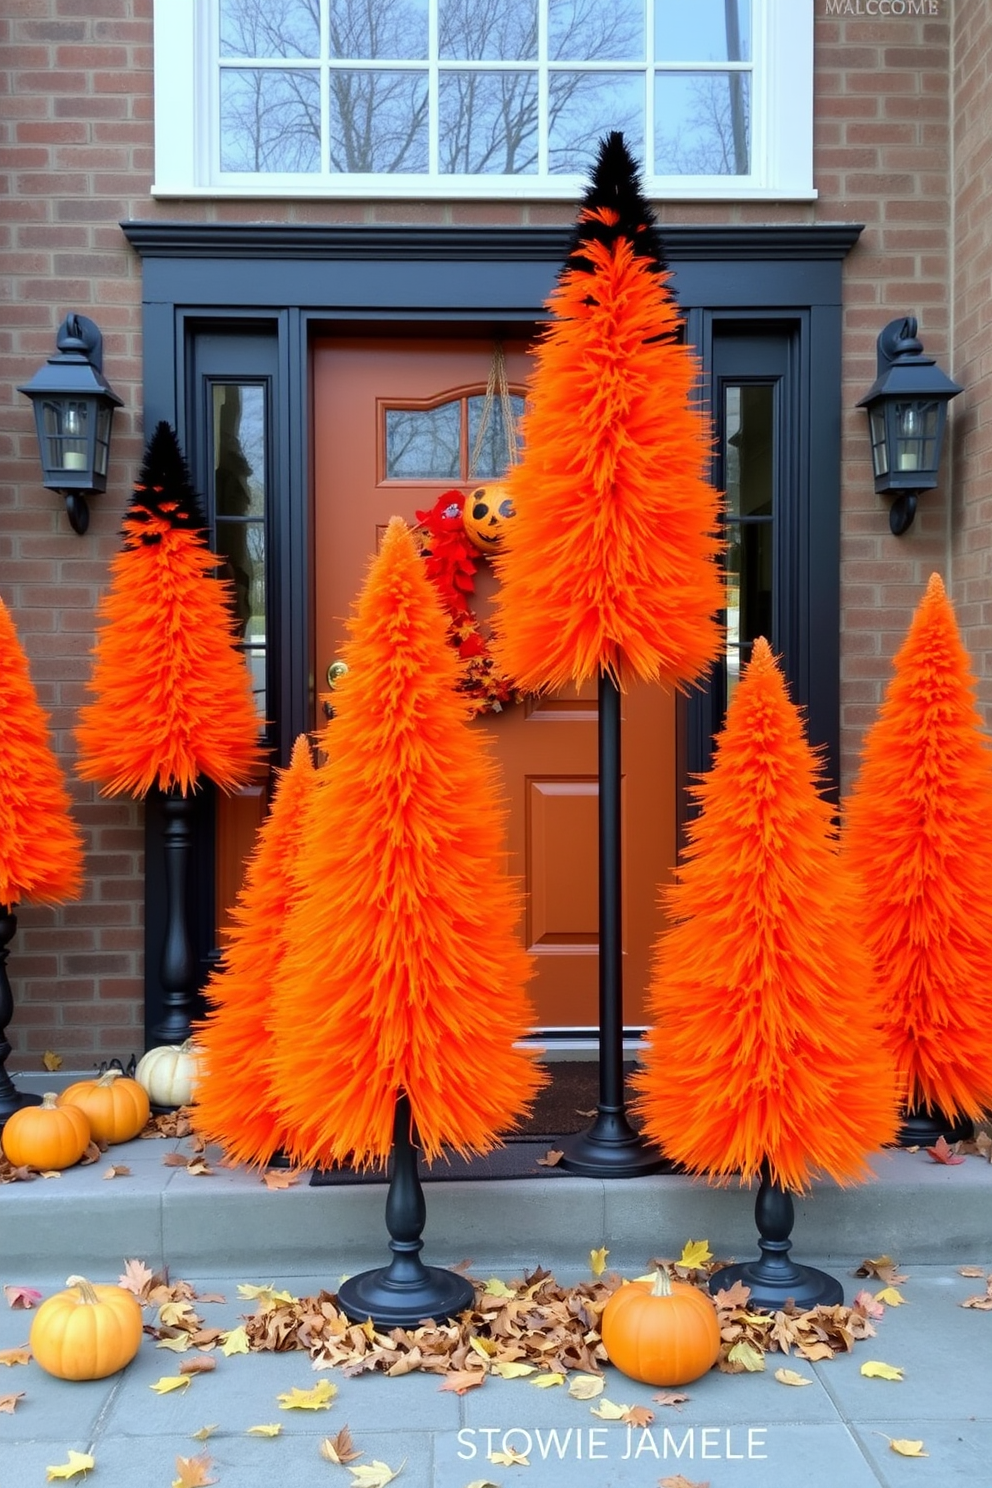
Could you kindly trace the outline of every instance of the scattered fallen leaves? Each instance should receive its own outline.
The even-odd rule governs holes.
[[[929,1455],[924,1449],[924,1444],[923,1440],[893,1439],[887,1438],[891,1450],[905,1457],[928,1457]]]
[[[25,1398],[24,1392],[19,1392],[11,1394],[0,1395],[0,1413],[6,1413],[13,1414],[19,1401]]]
[[[38,1175],[36,1171],[29,1166],[13,1166],[0,1151],[0,1184],[34,1181]]]
[[[494,1277],[490,1277],[486,1283],[484,1289],[484,1296],[488,1296],[508,1298],[516,1295],[515,1290],[507,1286],[501,1279]]]
[[[104,1180],[109,1180],[122,1177],[132,1176],[132,1171],[129,1166],[122,1164],[114,1164],[105,1169],[102,1175]]]
[[[609,1252],[607,1247],[590,1250],[590,1267],[594,1276],[598,1277],[602,1276],[606,1268],[606,1262]]]
[[[165,1375],[148,1387],[156,1392],[163,1395],[181,1389],[188,1389],[193,1377],[187,1373],[170,1377]]]
[[[625,1404],[618,1404],[604,1398],[595,1406],[590,1406],[590,1412],[601,1419],[606,1420],[620,1421],[625,1419],[632,1407]]]
[[[881,1302],[876,1300],[875,1296],[867,1289],[863,1289],[855,1295],[854,1306],[862,1311],[866,1317],[876,1319],[884,1317],[884,1307]]]
[[[192,1439],[200,1441],[204,1441],[210,1438],[218,1429],[217,1424],[209,1424],[190,1434]]]
[[[761,1372],[765,1369],[764,1355],[760,1348],[747,1339],[742,1339],[731,1347],[727,1355],[725,1363],[728,1372]]]
[[[172,1482],[172,1488],[203,1488],[218,1481],[209,1476],[212,1466],[212,1460],[206,1453],[191,1457],[176,1456],[176,1468],[178,1475]]]
[[[268,1169],[261,1174],[261,1182],[270,1190],[285,1190],[299,1183],[299,1174],[293,1170],[281,1169]]]
[[[682,1254],[677,1263],[680,1266],[691,1269],[703,1268],[713,1257],[706,1240],[697,1241],[689,1239],[684,1246]]]
[[[63,1057],[54,1051],[46,1050],[42,1057],[42,1062],[46,1071],[55,1072],[61,1069],[63,1064]]]
[[[673,1407],[681,1411],[682,1405],[690,1399],[689,1395],[683,1393],[664,1392],[653,1395],[652,1400],[664,1407]]]
[[[31,1309],[42,1300],[43,1293],[33,1288],[7,1284],[3,1289],[8,1305],[11,1309]]]
[[[811,1385],[813,1381],[795,1371],[785,1368],[780,1368],[774,1371],[774,1378],[779,1382],[785,1385],[797,1387]]]
[[[549,1388],[563,1384],[566,1376],[560,1372],[554,1371],[537,1374],[528,1383],[543,1389]]]
[[[506,1360],[495,1360],[491,1367],[491,1372],[495,1373],[501,1377],[508,1379],[524,1377],[535,1372],[536,1366],[518,1361]]]
[[[239,1298],[256,1301],[261,1308],[269,1308],[281,1303],[293,1304],[297,1299],[290,1291],[274,1289],[271,1285],[238,1284],[237,1291]]]
[[[320,1445],[320,1453],[327,1460],[338,1465],[346,1465],[364,1454],[355,1449],[349,1428],[346,1424],[334,1437],[324,1438]]]
[[[564,1156],[564,1151],[556,1149],[549,1149],[543,1158],[536,1158],[536,1165],[552,1167],[557,1166],[561,1161]]]
[[[906,1304],[906,1300],[902,1295],[897,1288],[890,1286],[884,1288],[875,1294],[875,1301],[890,1306],[898,1306]]]
[[[278,1395],[277,1399],[281,1409],[287,1410],[292,1409],[315,1410],[328,1409],[338,1392],[337,1386],[324,1378],[308,1390],[293,1387],[290,1391]]]
[[[986,1273],[983,1267],[975,1266],[958,1267],[958,1274],[964,1277],[969,1278],[985,1277]]]
[[[88,1144],[78,1163],[79,1166],[84,1166],[91,1165],[99,1161],[101,1156],[107,1149],[107,1144],[103,1143],[99,1143],[91,1140]]]
[[[236,1328],[220,1333],[220,1348],[222,1353],[228,1357],[238,1354],[247,1354],[249,1350],[249,1342],[246,1327],[240,1324]]]
[[[383,1462],[376,1460],[369,1464],[356,1467],[349,1467],[348,1471],[352,1474],[351,1488],[383,1488],[399,1476],[405,1465],[405,1460],[394,1472]]]
[[[260,1424],[247,1429],[246,1434],[250,1436],[255,1436],[269,1438],[273,1438],[279,1436],[283,1429],[281,1423],[269,1423],[267,1424]]]
[[[967,1159],[959,1152],[957,1144],[952,1148],[941,1134],[933,1146],[926,1147],[926,1151],[933,1161],[946,1165],[954,1165],[962,1163]]]
[[[142,1261],[138,1259],[126,1259],[125,1268],[117,1283],[120,1287],[131,1292],[140,1300],[146,1300],[151,1286],[155,1280],[155,1276],[151,1269]]]
[[[659,1488],[710,1488],[709,1481],[691,1481],[680,1474],[659,1479]]]
[[[85,1474],[95,1467],[95,1459],[90,1455],[69,1449],[67,1463],[55,1466],[47,1466],[46,1475],[48,1481],[63,1479],[68,1479],[78,1474]]]
[[[629,1408],[623,1419],[625,1423],[638,1429],[642,1429],[651,1425],[655,1419],[654,1412],[645,1406],[640,1405]]]
[[[869,1258],[863,1261],[854,1273],[855,1276],[866,1277],[876,1277],[884,1283],[897,1285],[906,1281],[908,1277],[898,1271],[898,1264],[889,1255],[884,1255],[877,1258]]]
[[[486,1370],[453,1370],[446,1375],[445,1382],[439,1387],[441,1392],[446,1391],[462,1395],[472,1388],[482,1384],[486,1376]]]
[[[971,1296],[961,1303],[963,1307],[972,1309],[992,1311],[992,1272],[986,1277],[986,1290],[984,1295],[980,1294]],[[979,1268],[967,1268],[967,1272],[963,1269],[961,1274],[976,1274],[980,1276],[984,1274]]]
[[[213,1357],[200,1354],[191,1358],[182,1360],[179,1365],[180,1375],[194,1375],[214,1371],[216,1367],[216,1361]]]
[[[864,1376],[870,1378],[878,1378],[893,1381],[902,1381],[904,1373],[903,1367],[895,1367],[880,1361],[865,1361],[860,1368],[860,1373]]]
[[[588,1400],[598,1397],[604,1390],[605,1382],[602,1376],[589,1374],[576,1374],[569,1383],[568,1393],[570,1397],[581,1400]]]
[[[514,1465],[529,1466],[529,1458],[511,1447],[504,1451],[490,1452],[489,1459],[494,1465],[510,1466]]]
[[[0,1350],[0,1365],[11,1366],[20,1365],[29,1363],[32,1357],[28,1345],[15,1348]]]

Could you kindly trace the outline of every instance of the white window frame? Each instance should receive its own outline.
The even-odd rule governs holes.
[[[585,177],[570,175],[473,176],[404,174],[356,176],[317,173],[248,175],[219,173],[212,163],[217,154],[218,83],[210,21],[211,0],[154,0],[155,178],[150,194],[160,198],[237,198],[574,200],[586,186]],[[814,0],[752,0],[751,174],[744,176],[646,176],[646,195],[657,200],[813,200],[817,194],[813,186],[813,56]]]

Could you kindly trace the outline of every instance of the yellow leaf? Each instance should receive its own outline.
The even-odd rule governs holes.
[[[352,1474],[351,1488],[383,1488],[401,1473],[406,1459],[394,1472],[384,1463],[377,1460],[367,1465],[361,1465],[357,1467],[349,1467],[348,1471]]]
[[[266,1437],[271,1438],[280,1435],[282,1431],[282,1425],[278,1423],[272,1424],[261,1424],[247,1429],[246,1434],[254,1436]]]
[[[278,1395],[277,1399],[281,1409],[301,1409],[310,1410],[327,1409],[337,1394],[337,1386],[324,1378],[309,1390],[295,1387],[288,1392]]]
[[[516,1295],[515,1291],[499,1279],[495,1277],[491,1277],[487,1282],[484,1289],[484,1295],[490,1296],[511,1298]]]
[[[601,1394],[605,1386],[605,1380],[600,1376],[589,1374],[577,1374],[572,1377],[569,1386],[568,1393],[570,1397],[582,1400],[593,1399]]]
[[[192,1375],[187,1374],[170,1377],[164,1376],[148,1387],[160,1394],[166,1394],[176,1390],[188,1388],[192,1380]]]
[[[205,1441],[218,1430],[217,1424],[209,1424],[190,1434],[191,1438],[200,1441]]]
[[[104,1180],[108,1180],[122,1177],[131,1176],[131,1169],[126,1165],[121,1164],[112,1165],[103,1171],[102,1176]]]
[[[188,1301],[171,1301],[163,1304],[159,1309],[158,1318],[159,1326],[175,1326],[181,1324],[195,1315]]]
[[[892,1381],[903,1381],[903,1367],[894,1367],[879,1361],[865,1361],[860,1368],[860,1372],[863,1376],[871,1378],[879,1378]]]
[[[565,1374],[558,1372],[547,1372],[535,1375],[533,1379],[529,1381],[532,1385],[544,1389],[560,1385],[565,1381]]]
[[[902,1456],[911,1457],[928,1457],[929,1455],[924,1449],[924,1444],[922,1440],[897,1439],[889,1439],[890,1448]]]
[[[487,1479],[477,1479],[468,1484],[466,1488],[497,1488],[497,1486]]]
[[[56,1466],[48,1466],[46,1472],[48,1481],[63,1479],[68,1479],[78,1474],[85,1474],[94,1468],[95,1460],[91,1455],[68,1449],[68,1463]]]
[[[682,1254],[676,1264],[693,1269],[702,1267],[712,1259],[712,1254],[706,1240],[695,1241],[690,1239],[684,1246]]]
[[[214,1484],[217,1480],[208,1476],[212,1466],[212,1459],[204,1453],[190,1458],[177,1456],[176,1465],[178,1476],[172,1482],[172,1488],[206,1488],[206,1485]]]
[[[488,1459],[496,1465],[508,1466],[512,1465],[529,1466],[529,1459],[511,1447],[504,1451],[491,1452]]]
[[[237,1291],[240,1298],[247,1300],[255,1300],[259,1302],[263,1310],[267,1310],[277,1303],[284,1303],[291,1304],[298,1300],[294,1295],[287,1291],[276,1290],[270,1286],[262,1285],[238,1284]]]
[[[186,1333],[182,1333],[176,1336],[159,1339],[156,1343],[156,1348],[164,1348],[179,1353],[186,1353],[191,1347],[190,1335]]]
[[[742,1340],[731,1348],[728,1354],[728,1362],[740,1365],[746,1372],[759,1372],[765,1370],[765,1359],[760,1350],[746,1340]]]
[[[348,1426],[344,1425],[334,1438],[328,1437],[323,1439],[320,1446],[320,1453],[327,1460],[338,1465],[345,1465],[364,1454],[355,1449]]]
[[[779,1382],[786,1385],[798,1387],[809,1385],[813,1383],[813,1381],[792,1370],[784,1368],[780,1368],[774,1371],[774,1378]]]
[[[494,1361],[491,1367],[493,1372],[506,1379],[522,1377],[535,1372],[535,1366],[517,1361]]]
[[[63,1060],[62,1056],[50,1050],[46,1050],[43,1055],[42,1062],[46,1071],[53,1072],[60,1070],[62,1068]]]
[[[904,1305],[906,1300],[894,1286],[887,1286],[875,1294],[875,1300],[890,1306],[895,1306]]]
[[[495,1341],[473,1336],[469,1338],[469,1345],[475,1352],[488,1361],[495,1353],[498,1346]]]
[[[247,1354],[249,1350],[249,1343],[246,1330],[243,1325],[220,1334],[220,1348],[222,1353],[228,1357],[238,1354]]]
[[[618,1405],[604,1398],[598,1405],[590,1407],[590,1413],[604,1420],[622,1420],[632,1408],[628,1405]]]
[[[608,1248],[602,1247],[603,1248],[591,1250],[590,1255],[590,1266],[593,1273],[597,1277],[602,1275],[606,1268],[606,1260],[609,1254]]]

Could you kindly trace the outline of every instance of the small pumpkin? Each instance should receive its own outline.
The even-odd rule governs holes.
[[[107,1144],[115,1144],[128,1141],[137,1136],[145,1125],[150,1114],[150,1105],[147,1093],[135,1080],[122,1075],[117,1070],[109,1070],[97,1079],[79,1081],[67,1087],[59,1097],[59,1106],[74,1105],[83,1111],[89,1122],[93,1140]]]
[[[46,1092],[40,1105],[23,1106],[8,1117],[2,1133],[2,1146],[5,1156],[15,1167],[28,1166],[43,1170],[60,1170],[72,1166],[82,1157],[91,1140],[90,1125],[85,1113],[77,1107],[61,1108],[55,1092]]]
[[[462,520],[465,532],[472,544],[481,552],[490,554],[501,546],[506,530],[506,525],[515,515],[513,504],[505,486],[499,482],[476,487],[466,498],[462,511]]]
[[[195,1080],[197,1073],[197,1053],[195,1043],[190,1038],[181,1045],[161,1046],[148,1050],[138,1062],[135,1072],[135,1079],[146,1091],[152,1104],[161,1107],[176,1107],[189,1104],[193,1100]]]
[[[46,1299],[36,1311],[31,1327],[29,1341],[33,1357],[46,1372],[65,1380],[93,1380],[103,1378],[125,1367],[136,1355],[140,1347],[143,1326],[142,1309],[133,1294],[116,1285],[93,1284],[78,1275],[67,1279],[67,1289]]]
[[[700,1289],[687,1283],[671,1281],[666,1271],[660,1269],[649,1282],[632,1282],[620,1287],[609,1299],[601,1317],[601,1336],[610,1362],[630,1378],[657,1386],[674,1386],[691,1382],[707,1372],[717,1360],[721,1345],[720,1328],[714,1304]]]

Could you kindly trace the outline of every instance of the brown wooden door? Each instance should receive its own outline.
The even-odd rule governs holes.
[[[491,341],[437,337],[428,339],[328,338],[314,346],[315,646],[318,687],[345,639],[344,624],[383,529],[394,514],[414,524],[416,509],[426,510],[443,490],[453,487],[470,490],[463,419],[460,478],[388,478],[385,449],[386,409],[440,408],[485,391],[493,350]],[[533,992],[541,1029],[594,1028],[598,1021],[597,728],[594,684],[577,697],[574,691],[531,700],[472,722],[489,735],[503,771],[509,807],[508,838],[509,868],[522,876],[526,893],[525,941],[538,960]],[[651,946],[662,923],[657,887],[669,881],[675,857],[675,710],[673,697],[659,688],[638,685],[626,695],[622,714],[625,1022],[641,1026]],[[522,393],[529,366],[524,342],[506,343],[504,349],[511,391]],[[477,578],[477,613],[483,616],[494,581],[488,570]]]

